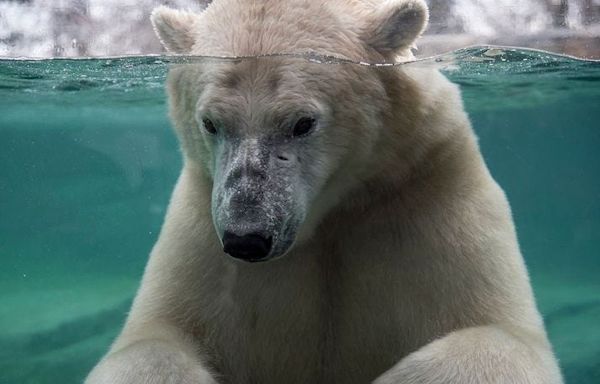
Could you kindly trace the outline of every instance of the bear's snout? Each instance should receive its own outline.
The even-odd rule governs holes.
[[[250,262],[266,261],[272,247],[272,236],[266,237],[258,233],[251,233],[240,236],[228,231],[225,231],[222,239],[224,252],[235,258]]]

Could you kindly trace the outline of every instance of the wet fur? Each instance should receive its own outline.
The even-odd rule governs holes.
[[[518,245],[508,202],[485,166],[456,87],[434,70],[412,66],[401,69],[375,69],[349,65],[336,68],[294,63],[285,71],[314,76],[317,81],[300,98],[329,100],[332,104],[327,146],[315,149],[314,156],[326,160],[321,170],[327,177],[313,202],[294,248],[283,258],[266,263],[248,264],[233,260],[223,253],[211,219],[212,180],[206,165],[210,160],[192,114],[205,84],[222,81],[215,94],[241,88],[246,71],[236,78],[230,68],[173,69],[169,81],[171,114],[184,150],[185,164],[172,197],[161,234],[153,250],[126,325],[110,351],[89,376],[86,384],[123,383],[258,383],[262,384],[329,383],[425,384],[440,383],[521,383],[560,384],[562,379],[537,310]],[[367,25],[377,18],[378,1],[327,2],[311,1],[267,1],[217,0],[195,21],[193,54],[249,55],[310,49],[353,59],[394,60],[395,54],[409,60],[406,35],[391,52],[365,43],[374,39]],[[276,75],[282,63],[274,60],[255,73],[272,73],[256,83],[259,91],[269,94],[292,79]],[[387,1],[385,6],[416,7],[423,10],[422,1]],[[283,18],[264,31],[264,12]],[[163,9],[153,16],[159,19],[171,11]],[[243,106],[232,101],[228,107],[238,110]],[[225,24],[233,31],[219,34]]]

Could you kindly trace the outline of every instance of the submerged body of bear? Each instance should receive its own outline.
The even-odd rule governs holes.
[[[296,56],[265,56],[271,54],[317,54],[372,62],[410,59],[410,48],[426,24],[427,10],[422,0],[334,0],[216,0],[200,15],[159,8],[153,14],[154,27],[165,46],[175,53],[224,56],[260,56],[233,60],[205,60],[172,68],[169,80],[171,113],[184,153],[184,166],[172,198],[166,219],[124,329],[109,353],[86,379],[88,384],[186,383],[257,384],[354,383],[524,383],[557,384],[563,382],[535,304],[515,235],[508,203],[484,164],[457,89],[434,69],[411,66],[374,68],[351,63],[321,64]]]

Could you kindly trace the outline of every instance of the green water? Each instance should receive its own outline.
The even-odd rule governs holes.
[[[29,61],[0,60],[0,384],[79,383],[108,346],[121,326],[163,218],[168,199],[181,165],[179,150],[167,118],[163,84],[170,58],[161,57],[137,57],[133,58]],[[409,65],[440,65],[449,78],[462,86],[464,98],[490,169],[506,191],[512,205],[523,253],[529,268],[536,296],[566,379],[571,384],[600,384],[600,62],[583,61],[527,50],[472,48]]]

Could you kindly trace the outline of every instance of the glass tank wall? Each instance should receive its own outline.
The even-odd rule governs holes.
[[[0,73],[0,384],[27,383],[78,383],[105,352],[122,325],[165,214],[167,203],[181,166],[181,155],[167,115],[164,81],[170,62],[184,60],[165,57],[147,19],[151,9],[159,3],[201,10],[206,4],[186,0],[158,1],[60,0],[0,1]],[[600,182],[600,62],[584,59],[600,58],[599,1],[431,0],[431,24],[417,51],[418,62],[404,65],[437,65],[452,82],[459,84],[484,156],[496,180],[504,188],[511,203],[519,239],[538,303],[568,384],[596,384],[600,382]],[[512,45],[522,48],[469,47],[479,44]],[[13,59],[21,56],[42,58],[63,57],[59,60]],[[523,47],[542,49],[579,58],[556,55]],[[359,65],[331,62],[314,65]],[[138,57],[105,57],[134,54]]]

